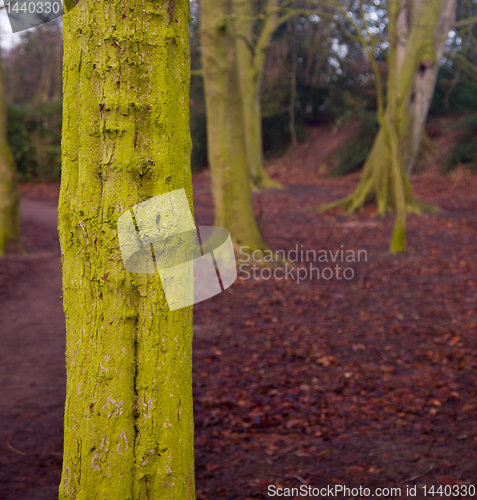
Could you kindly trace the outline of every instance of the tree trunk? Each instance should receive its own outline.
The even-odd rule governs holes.
[[[424,64],[420,66],[415,78],[414,87],[409,102],[410,124],[408,131],[408,140],[403,142],[407,146],[405,149],[405,168],[408,176],[410,176],[415,166],[429,110],[432,100],[440,67],[440,62],[443,56],[448,35],[455,23],[457,0],[442,0],[442,4],[441,11],[437,27],[435,31],[435,56],[432,64],[428,65]]]
[[[390,0],[388,4],[389,32],[388,66],[387,105],[387,112],[381,124],[385,134],[391,158],[391,176],[396,214],[390,248],[391,253],[400,253],[406,251],[406,196],[403,178],[403,163],[399,133],[398,129],[400,124],[397,118],[397,112],[400,95],[399,90],[399,22],[402,0]]]
[[[291,32],[292,38],[292,59],[290,77],[290,97],[288,109],[289,119],[289,128],[291,139],[291,145],[293,149],[296,149],[298,145],[296,132],[295,125],[295,111],[296,95],[297,73],[297,62],[296,45],[295,30],[288,25],[288,31]]]
[[[50,93],[51,83],[54,77],[53,69],[54,57],[52,53],[54,49],[51,38],[46,38],[46,45],[43,49],[42,59],[40,65],[40,76],[38,85],[38,89],[36,99],[39,102],[48,102]]]
[[[67,332],[67,386],[63,467],[59,499],[94,500],[194,499],[193,425],[191,368],[192,308],[188,307],[170,312],[158,274],[136,274],[127,272],[121,258],[116,224],[121,214],[135,205],[152,197],[183,188],[192,204],[192,190],[190,166],[189,103],[190,64],[188,42],[189,0],[171,0],[149,3],[138,0],[86,0],[64,15],[64,96],[62,152],[62,181],[59,205],[59,229],[62,257],[64,307]]]
[[[436,34],[444,19],[448,25],[449,10],[445,0],[428,0],[420,2],[418,12],[415,4],[408,31],[408,37],[404,55],[402,51],[402,43],[397,43],[396,56],[393,64],[398,66],[397,84],[392,92],[388,87],[385,121],[395,122],[398,144],[398,151],[402,151],[403,170],[402,175],[407,212],[433,211],[432,205],[413,198],[405,166],[409,165],[410,154],[408,146],[412,145],[412,152],[416,147],[409,135],[420,140],[430,102],[426,106],[413,104],[415,98],[416,79],[425,68],[432,68],[439,65],[439,54],[436,50]],[[390,138],[383,130],[382,124],[365,163],[358,186],[352,194],[343,200],[324,206],[323,210],[335,207],[343,207],[350,213],[361,209],[366,202],[376,202],[378,213],[382,215],[396,207],[396,194],[393,173],[393,161]],[[391,99],[396,99],[393,117],[389,118]],[[402,20],[398,16],[396,29],[402,34]],[[425,108],[425,116],[421,111]],[[390,73],[395,70],[390,68]]]
[[[270,178],[264,168],[263,159],[262,119],[260,97],[261,78],[264,64],[265,52],[277,23],[278,13],[270,14],[262,28],[262,33],[267,35],[259,48],[255,43],[254,36],[254,23],[247,18],[252,18],[255,14],[253,0],[234,0],[233,5],[234,13],[238,15],[234,23],[235,36],[237,55],[238,71],[243,110],[244,133],[248,166],[252,184],[256,188],[260,190],[273,189],[282,189],[282,185]],[[272,7],[276,8],[276,0],[268,1]]]
[[[201,0],[201,51],[206,103],[208,148],[209,165],[212,177],[212,189],[215,206],[215,224],[226,228],[230,231],[235,247],[247,246],[251,250],[263,250],[267,248],[256,222],[253,210],[250,191],[250,178],[248,169],[242,96],[240,87],[234,23],[225,20],[232,12],[228,2],[221,0]]]
[[[20,202],[20,192],[14,160],[7,141],[7,113],[4,88],[4,84],[1,57],[0,60],[0,255],[10,251],[17,251],[21,249]]]

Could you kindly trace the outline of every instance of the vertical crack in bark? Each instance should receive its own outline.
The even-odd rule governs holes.
[[[137,386],[138,376],[138,368],[139,338],[138,315],[136,312],[135,321],[133,344],[133,379],[132,383],[133,395],[134,406],[133,407],[133,424],[135,433],[134,435],[133,450],[134,456],[137,445],[137,440],[139,433],[139,425],[138,421],[140,417],[139,395]]]
[[[169,26],[172,22],[174,18],[175,2],[175,0],[169,0],[169,5],[167,9],[168,15],[168,24]]]

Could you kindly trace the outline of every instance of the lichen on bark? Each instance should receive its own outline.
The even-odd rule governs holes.
[[[184,187],[192,210],[192,190],[190,166],[189,103],[190,66],[188,40],[189,2],[185,0],[150,2],[139,0],[114,1],[84,0],[64,15],[64,91],[61,188],[59,206],[59,230],[62,256],[63,292],[67,334],[67,388],[63,469],[59,499],[95,500],[194,499],[193,425],[191,368],[192,307],[169,311],[158,275],[136,274],[127,272],[121,259],[116,226],[119,216],[133,206],[151,197]]]

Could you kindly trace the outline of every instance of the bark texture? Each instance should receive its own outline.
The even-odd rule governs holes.
[[[64,16],[64,92],[62,158],[62,181],[59,206],[59,228],[62,256],[64,306],[67,329],[67,389],[63,469],[59,499],[96,500],[194,499],[193,425],[191,371],[192,307],[169,312],[158,274],[134,274],[126,271],[120,255],[116,223],[121,214],[138,203],[157,195],[184,187],[191,204],[192,192],[190,167],[189,102],[190,67],[188,41],[189,0],[163,0],[156,2],[137,0],[84,0]]]
[[[19,250],[21,246],[21,237],[20,214],[19,210],[20,202],[20,193],[15,164],[12,154],[7,141],[7,116],[2,67],[2,62],[0,58],[0,255],[3,255],[5,252]]]
[[[250,178],[248,168],[242,96],[240,86],[236,38],[234,23],[226,19],[232,12],[231,4],[223,0],[201,0],[201,50],[206,104],[209,165],[212,177],[212,188],[215,206],[215,224],[226,228],[230,231],[235,247],[247,246],[251,249],[263,250],[267,248],[256,222],[253,210],[250,191]]]

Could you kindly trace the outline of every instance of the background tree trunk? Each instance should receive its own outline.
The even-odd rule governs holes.
[[[86,0],[64,15],[64,94],[62,156],[62,181],[59,206],[59,228],[62,256],[64,304],[67,332],[67,395],[65,413],[64,459],[59,499],[94,500],[194,499],[193,424],[191,367],[192,307],[169,311],[158,274],[133,274],[125,270],[118,245],[117,220],[124,211],[151,197],[184,187],[192,207],[192,191],[190,167],[189,100],[190,67],[188,42],[189,0],[174,0],[150,3],[138,0]]]
[[[281,189],[281,185],[269,177],[264,168],[263,158],[262,120],[260,97],[260,89],[266,49],[277,26],[278,13],[274,12],[267,17],[262,28],[261,37],[259,37],[260,46],[255,42],[254,23],[251,19],[255,15],[254,0],[234,0],[233,5],[234,13],[238,15],[234,23],[238,70],[243,110],[244,133],[248,165],[252,184],[256,189]],[[269,0],[267,7],[276,9],[278,4],[277,0]]]
[[[240,85],[236,45],[236,35],[233,23],[224,19],[232,13],[231,6],[225,0],[201,0],[201,50],[207,117],[208,158],[212,177],[212,189],[215,206],[215,224],[226,228],[230,231],[235,247],[247,246],[252,250],[263,250],[267,248],[256,222],[253,210],[250,191],[250,178],[248,168],[242,96]]]
[[[49,99],[50,90],[54,76],[54,70],[53,65],[55,61],[52,52],[53,48],[51,44],[47,44],[43,51],[42,58],[40,78],[38,86],[37,96],[36,100],[40,102],[47,102]]]
[[[4,84],[1,57],[0,58],[0,256],[9,251],[18,251],[21,247],[21,235],[20,214],[19,210],[20,204],[20,192],[14,160],[7,141],[7,113],[4,88]]]
[[[292,148],[296,149],[298,145],[296,132],[295,125],[295,109],[296,97],[297,75],[297,64],[296,43],[296,39],[294,26],[291,26],[289,22],[288,31],[292,36],[292,48],[291,55],[292,59],[291,63],[290,80],[290,97],[288,109],[289,119],[289,128],[291,139],[291,144]]]
[[[423,81],[416,80],[419,75],[434,68],[437,72],[440,60],[436,42],[437,33],[452,21],[451,6],[455,7],[454,0],[430,0],[411,4],[413,15],[409,15],[410,23],[406,30],[403,26],[402,10],[396,22],[396,29],[399,36],[396,59],[388,64],[398,65],[397,82],[392,91],[388,86],[385,114],[389,115],[390,105],[395,99],[395,113],[391,120],[396,123],[398,150],[402,151],[403,173],[403,182],[407,211],[418,213],[424,211],[432,211],[432,206],[413,197],[410,184],[406,172],[411,157],[418,149],[430,102],[424,102],[422,98],[432,96],[434,88],[430,86],[430,76],[424,76],[427,85],[425,93]],[[359,183],[355,191],[349,197],[322,208],[342,207],[347,209],[349,213],[361,209],[367,201],[376,202],[378,213],[382,215],[396,207],[396,192],[392,172],[393,161],[389,135],[383,131],[381,119],[381,127],[365,163]],[[403,53],[403,36],[407,37]],[[395,68],[389,68],[389,73],[395,72]],[[415,93],[418,85],[418,94]]]
[[[409,177],[415,166],[431,102],[433,97],[440,66],[440,62],[443,56],[448,35],[455,23],[456,14],[457,0],[442,0],[442,4],[438,23],[435,33],[435,56],[432,64],[428,65],[424,64],[420,66],[415,78],[414,86],[409,103],[410,123],[408,140],[403,143],[407,146],[405,150],[405,168]]]
[[[387,111],[381,125],[385,133],[387,143],[391,158],[391,176],[396,214],[390,248],[390,253],[400,253],[406,251],[406,199],[405,186],[403,180],[404,175],[400,138],[398,129],[400,124],[397,118],[397,112],[400,95],[399,90],[399,27],[399,20],[401,8],[401,0],[388,0],[389,36],[388,62]]]

